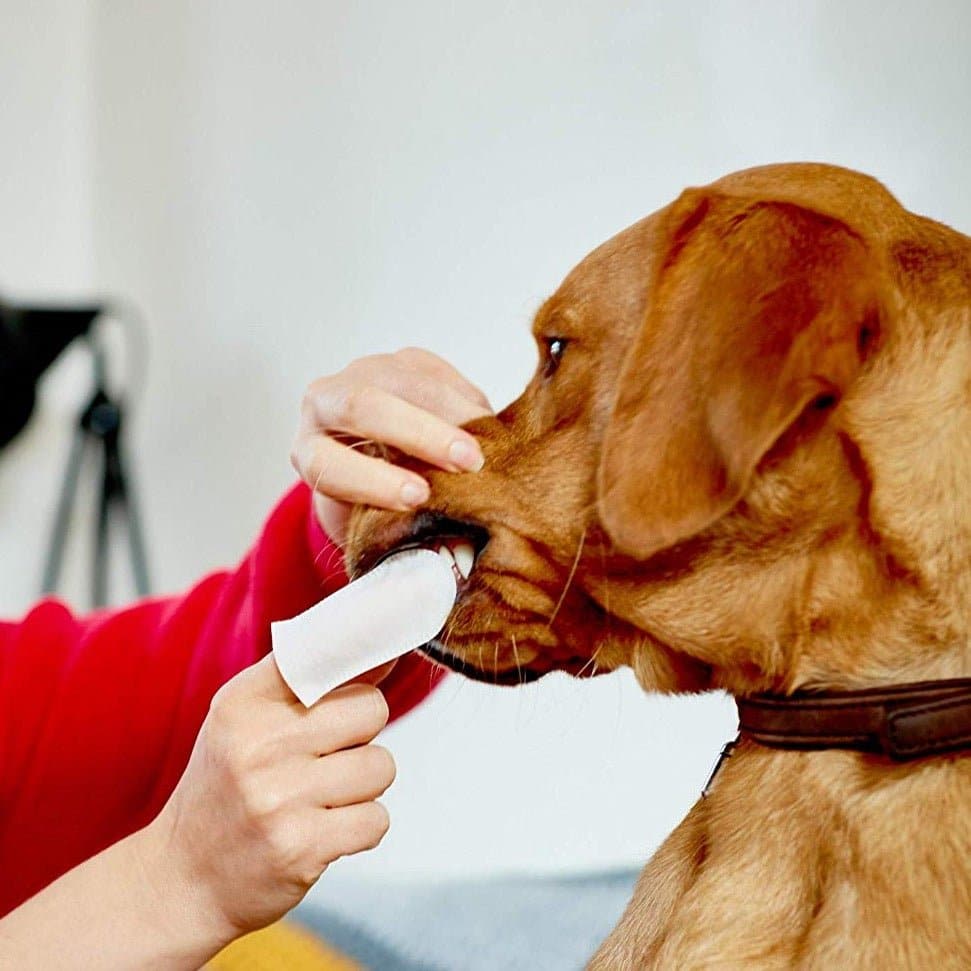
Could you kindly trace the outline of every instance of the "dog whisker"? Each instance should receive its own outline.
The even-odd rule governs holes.
[[[587,668],[592,666],[592,674],[596,674],[597,668],[597,658],[603,646],[601,643],[595,650],[588,661],[581,667],[576,676],[581,677],[586,673]]]
[[[343,558],[343,551],[337,547],[333,547],[328,556],[325,567],[328,571],[339,567]]]
[[[360,439],[348,444],[347,447],[355,450],[371,445],[377,444],[373,439]]]
[[[517,671],[517,678],[520,685],[524,684],[523,679],[522,670],[520,662],[515,634],[511,634],[512,647]]]
[[[561,595],[547,623],[547,627],[550,628],[554,621],[565,600],[568,591],[576,573],[587,533],[587,527],[585,527],[581,535],[572,565]]]
[[[314,566],[329,576],[340,572],[341,568],[341,561],[343,557],[343,551],[336,547],[330,547],[317,554],[314,560]],[[326,559],[321,567],[321,561],[326,555]]]
[[[359,438],[350,433],[336,431],[332,431],[327,433],[331,439],[349,449],[357,450],[370,446],[380,447],[381,443],[373,439],[366,439]]]

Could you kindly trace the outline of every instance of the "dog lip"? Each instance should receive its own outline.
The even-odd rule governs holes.
[[[514,669],[498,672],[487,672],[465,661],[443,648],[441,642],[435,639],[419,649],[420,653],[441,665],[472,680],[494,685],[507,686],[516,686],[536,681],[550,671],[538,671],[528,668]]]
[[[495,672],[488,672],[455,655],[444,647],[437,638],[418,649],[419,653],[454,672],[475,681],[501,686],[516,686],[534,682],[556,671],[583,679],[591,678],[609,672],[592,668],[589,659],[574,657],[562,663],[555,664],[544,670],[527,667],[513,668]]]
[[[426,510],[417,515],[411,523],[407,532],[390,548],[377,550],[364,555],[354,571],[355,578],[367,573],[392,555],[411,549],[429,548],[435,550],[444,545],[451,549],[451,543],[471,543],[473,550],[473,564],[480,557],[489,540],[489,531],[477,523],[453,519],[432,511]],[[468,580],[468,576],[462,576],[463,585]]]

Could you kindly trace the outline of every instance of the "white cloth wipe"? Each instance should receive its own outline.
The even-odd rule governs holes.
[[[457,590],[452,557],[446,552],[439,553],[426,549],[412,549],[391,556],[371,571],[293,619],[271,623],[272,648],[280,674],[302,703],[309,707],[328,692],[352,678],[423,645],[440,632],[454,604]]]

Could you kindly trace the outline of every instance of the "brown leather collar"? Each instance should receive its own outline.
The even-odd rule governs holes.
[[[918,682],[857,691],[799,692],[789,696],[759,695],[737,699],[740,736],[769,747],[789,749],[813,749],[846,748],[886,755],[898,761],[971,749],[971,678],[961,679]]]

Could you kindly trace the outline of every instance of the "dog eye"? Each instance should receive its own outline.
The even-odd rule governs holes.
[[[553,337],[545,339],[546,350],[543,365],[543,377],[548,378],[552,376],[558,368],[566,347],[569,342],[566,338]]]

